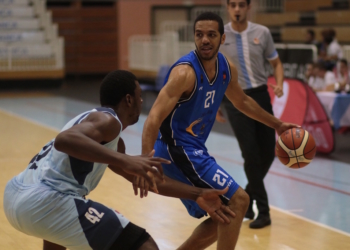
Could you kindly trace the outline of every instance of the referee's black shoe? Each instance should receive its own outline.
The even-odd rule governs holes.
[[[271,225],[271,220],[269,215],[259,215],[256,220],[255,220],[249,224],[249,227],[253,229],[259,229],[269,225]]]
[[[248,209],[245,215],[245,218],[247,218],[251,220],[252,218],[253,220],[255,215],[253,210],[248,208]]]

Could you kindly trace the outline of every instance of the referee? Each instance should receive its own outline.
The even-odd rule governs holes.
[[[238,71],[238,79],[241,86],[245,93],[252,98],[264,109],[269,113],[273,114],[271,102],[267,89],[267,76],[265,66],[265,60],[268,60],[273,67],[277,85],[271,85],[277,98],[283,96],[283,66],[274,45],[272,37],[268,29],[264,26],[247,21],[247,14],[251,7],[250,0],[227,0],[227,5],[230,21],[225,27],[226,41],[221,47],[221,52],[225,54],[235,65]],[[273,129],[246,116],[239,111],[229,102],[225,101],[225,107],[228,114],[229,120],[238,141],[244,160],[244,168],[248,181],[245,191],[249,194],[251,202],[245,217],[250,219],[254,219],[254,213],[252,208],[253,200],[256,200],[259,213],[255,221],[250,223],[250,228],[262,228],[271,224],[269,209],[268,199],[263,180],[267,173],[275,157],[274,149],[275,145],[275,133]]]

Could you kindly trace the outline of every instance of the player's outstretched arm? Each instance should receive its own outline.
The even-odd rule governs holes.
[[[238,83],[238,76],[236,67],[230,63],[231,72],[232,78],[229,84],[225,93],[227,97],[236,108],[246,115],[270,127],[275,129],[279,135],[289,128],[300,127],[299,125],[289,123],[285,123],[275,117],[267,112],[263,109],[251,98],[245,94],[241,88]]]
[[[143,177],[152,184],[151,179],[148,177],[147,172],[152,172],[161,179],[163,178],[163,173],[161,163],[169,163],[167,160],[159,158],[154,158],[148,155],[138,156],[130,156],[116,152],[101,145],[101,143],[107,143],[115,139],[119,135],[121,128],[121,124],[111,115],[101,112],[93,112],[82,122],[66,130],[59,133],[55,140],[54,146],[58,150],[76,158],[84,161],[105,163],[117,167],[121,168],[127,173]]]
[[[225,223],[230,223],[228,215],[232,217],[236,216],[234,212],[224,205],[218,195],[223,195],[228,191],[228,187],[222,190],[210,189],[204,189],[188,185],[177,181],[165,176],[165,182],[158,179],[154,179],[155,182],[158,189],[158,193],[162,195],[170,197],[188,199],[196,201],[198,205],[210,215],[212,219],[218,222]],[[120,168],[114,168],[113,166],[109,166],[110,169],[117,174],[122,176],[133,184],[134,191],[136,189],[133,182],[134,176],[129,174],[125,172]]]

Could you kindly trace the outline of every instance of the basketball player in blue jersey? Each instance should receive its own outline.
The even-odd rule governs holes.
[[[130,156],[125,154],[125,145],[119,134],[127,127],[137,122],[140,114],[142,100],[140,87],[134,75],[126,71],[113,71],[105,77],[101,85],[100,94],[101,107],[82,113],[67,123],[57,137],[44,146],[40,152],[30,162],[24,171],[9,181],[5,189],[4,200],[4,210],[7,218],[11,225],[21,232],[44,239],[44,249],[75,249],[79,250],[90,249],[116,249],[120,250],[153,249],[158,249],[156,243],[144,229],[137,226],[115,211],[101,204],[85,198],[98,184],[104,172],[107,167],[132,182],[133,176],[142,176],[153,186],[153,180],[148,176],[147,171],[158,176],[155,190],[163,195],[194,200],[217,221],[228,224],[229,220],[225,214],[230,213],[234,218],[235,214],[222,204],[219,195],[225,193],[228,189],[219,190],[203,189],[189,186],[165,177],[165,183],[163,180],[161,163],[169,164],[169,160],[153,157],[154,151],[142,156]]]
[[[171,68],[165,80],[165,84],[158,96],[145,123],[142,138],[142,150],[145,154],[154,148],[156,156],[170,160],[171,164],[163,166],[164,174],[191,186],[210,188],[229,188],[228,192],[221,196],[222,201],[230,207],[237,217],[231,219],[231,223],[223,225],[215,222],[209,218],[200,224],[189,238],[177,249],[204,249],[217,241],[217,250],[234,249],[237,241],[241,225],[249,204],[249,197],[246,193],[225,170],[218,165],[213,157],[208,154],[205,143],[215,120],[216,114],[224,95],[240,110],[247,115],[277,130],[279,134],[296,125],[282,122],[262,109],[259,105],[244,93],[238,84],[236,67],[228,61],[219,51],[220,44],[224,44],[225,38],[223,21],[219,16],[213,13],[208,12],[199,15],[194,24],[194,32],[196,49],[178,60]],[[191,216],[198,218],[204,217],[207,213],[191,200],[181,199]],[[147,192],[148,187],[142,178],[137,177],[134,181],[135,185],[144,187],[142,192]]]

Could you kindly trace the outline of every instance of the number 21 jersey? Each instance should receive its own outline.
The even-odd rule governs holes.
[[[168,80],[171,70],[178,65],[190,65],[193,69],[196,76],[196,80],[194,88],[191,94],[188,98],[179,100],[175,107],[169,115],[163,122],[160,128],[160,132],[158,138],[170,145],[181,146],[193,146],[205,149],[205,144],[215,120],[217,112],[219,108],[231,78],[230,66],[226,58],[219,52],[216,61],[216,73],[214,79],[209,79],[207,75],[196,51],[192,51],[178,60],[170,69],[165,79],[165,85]]]

